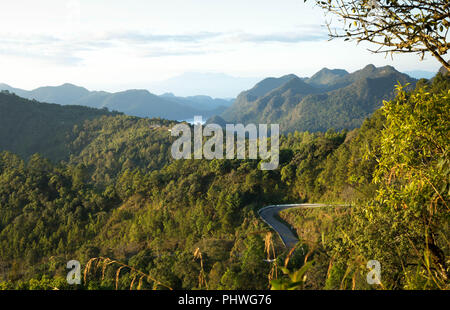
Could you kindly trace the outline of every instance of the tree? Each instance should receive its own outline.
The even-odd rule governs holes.
[[[448,242],[447,237],[449,233],[449,184],[450,162],[448,155],[448,145],[450,145],[450,130],[447,122],[450,117],[450,89],[448,88],[432,93],[428,87],[420,88],[410,95],[406,93],[398,85],[398,95],[395,100],[384,103],[383,111],[386,117],[386,126],[382,133],[380,149],[381,153],[378,159],[378,166],[375,172],[374,181],[380,184],[376,199],[379,203],[377,211],[385,217],[393,220],[388,234],[392,234],[394,245],[404,259],[412,245],[418,257],[410,258],[407,264],[423,265],[427,273],[423,278],[429,278],[440,288],[446,287],[448,283]]]
[[[450,70],[449,62],[443,58],[450,47],[447,38],[450,22],[450,2],[446,0],[328,0],[324,1],[316,0],[317,5],[327,12],[338,16],[343,25],[343,32],[331,31],[331,21],[327,22],[331,38],[342,38],[346,40],[366,41],[374,44],[379,47],[371,51],[375,53],[418,53],[422,60],[426,53],[431,53],[446,69]]]

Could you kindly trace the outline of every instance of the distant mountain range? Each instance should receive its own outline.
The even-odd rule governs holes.
[[[364,68],[352,73],[339,69],[332,70],[324,68],[309,78],[301,78],[292,74],[277,78],[268,78],[256,84],[252,89],[242,92],[237,98],[233,105],[220,115],[228,123],[279,123],[282,132],[299,131],[325,131],[331,128],[338,129],[351,129],[359,127],[366,118],[382,105],[382,101],[394,97],[394,86],[399,83],[404,84],[409,83],[410,87],[414,86],[417,80],[388,66],[378,68],[373,65],[369,65]]]
[[[197,115],[216,120],[221,123],[279,123],[283,132],[297,131],[325,131],[330,128],[341,129],[352,129],[360,126],[365,119],[381,106],[383,100],[392,98],[394,94],[394,86],[399,82],[403,84],[410,83],[413,87],[417,80],[389,66],[377,67],[369,65],[360,70],[350,73],[345,70],[324,68],[310,77],[299,77],[293,73],[277,78],[271,77],[262,80],[248,90],[241,92],[236,99],[217,99],[207,96],[194,96],[182,97],[169,93],[156,95],[146,90],[135,89],[114,93],[102,91],[90,91],[85,88],[70,84],[42,87],[29,91],[12,87],[5,84],[0,84],[0,90],[6,90],[27,99],[64,105],[77,105],[120,112],[133,116],[153,118],[157,117],[173,120],[188,120]],[[232,87],[238,89],[239,83],[242,89],[251,82],[252,78],[240,79],[221,74],[188,74],[172,80],[174,87],[184,80],[186,89],[198,83],[195,89],[201,94],[219,86],[226,88]],[[209,88],[207,84],[208,76],[214,81]]]
[[[121,92],[112,93],[101,91],[90,91],[85,88],[70,84],[66,84],[59,86],[54,86],[42,87],[29,91],[12,87],[6,84],[0,84],[0,90],[6,90],[24,98],[41,102],[54,103],[64,105],[77,105],[95,108],[108,108],[106,109],[122,112],[128,115],[142,117],[158,117],[167,119],[178,120],[192,119],[196,114],[208,117],[212,115],[222,113],[226,108],[232,104],[233,100],[219,99],[214,99],[208,96],[177,97],[171,94],[166,94],[159,96],[153,94],[146,90],[129,90]]]
[[[220,110],[225,111],[227,107],[231,106],[235,99],[228,99],[212,98],[209,96],[200,95],[194,96],[182,97],[176,96],[172,93],[166,93],[159,96],[166,100],[172,101],[183,105],[191,107],[193,109],[204,111],[210,111],[215,112]]]

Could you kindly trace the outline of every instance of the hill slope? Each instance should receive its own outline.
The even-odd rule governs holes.
[[[264,80],[251,89],[240,94],[234,104],[221,115],[227,122],[258,123],[279,123],[282,131],[325,131],[330,128],[341,129],[352,129],[360,126],[365,119],[381,106],[382,100],[392,98],[394,87],[398,82],[402,84],[410,83],[414,85],[417,81],[389,66],[377,68],[371,64],[362,69],[350,74],[343,70],[335,70],[323,69],[310,78],[302,79],[294,75],[284,76],[278,79],[271,78]]]
[[[70,134],[74,125],[105,115],[115,115],[118,113],[113,113],[103,110],[77,106],[63,106],[55,104],[40,103],[36,101],[32,101],[4,92],[0,92],[0,150],[8,150],[16,153],[24,157],[27,157],[35,153],[39,153],[52,159],[60,159],[66,155],[67,151],[64,145],[68,135]]]

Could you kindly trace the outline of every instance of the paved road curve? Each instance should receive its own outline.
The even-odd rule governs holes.
[[[275,216],[281,211],[286,209],[297,208],[317,208],[319,207],[330,206],[326,204],[284,204],[282,205],[272,205],[264,207],[258,211],[258,213],[264,222],[265,222],[270,226],[277,232],[285,246],[290,249],[290,248],[294,247],[298,240],[296,236],[292,231],[286,224],[279,221]]]

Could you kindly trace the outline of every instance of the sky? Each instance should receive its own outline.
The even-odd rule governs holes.
[[[220,74],[241,78],[262,78],[272,76],[276,77],[292,73],[302,77],[310,76],[324,67],[345,69],[350,72],[358,70],[370,63],[378,66],[391,65],[401,71],[437,71],[440,66],[430,55],[422,62],[417,55],[398,55],[393,58],[367,52],[367,46],[341,40],[328,41],[325,21],[330,19],[319,7],[315,7],[312,1],[294,0],[83,0],[3,0],[0,12],[0,82],[19,88],[28,89],[72,83],[93,90],[119,91],[134,88],[150,89],[165,80],[189,73]]]

